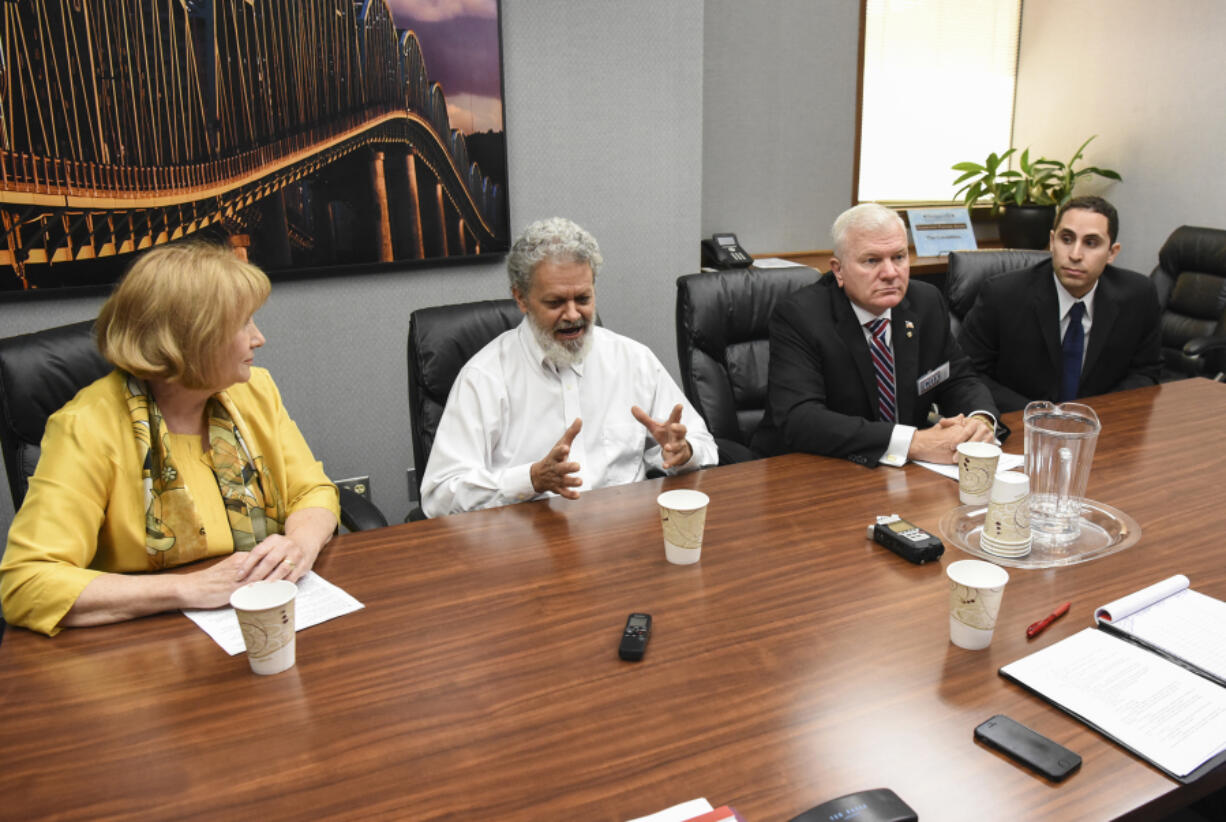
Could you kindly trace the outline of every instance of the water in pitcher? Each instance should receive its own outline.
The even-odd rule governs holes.
[[[1030,481],[1030,523],[1034,539],[1056,545],[1068,544],[1076,540],[1080,534],[1082,505],[1101,423],[1091,407],[1077,403],[1055,404],[1043,401],[1029,403],[1024,410],[1025,468]]]

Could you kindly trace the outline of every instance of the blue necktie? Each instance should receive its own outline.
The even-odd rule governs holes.
[[[1076,399],[1080,380],[1084,347],[1084,331],[1082,321],[1085,311],[1085,304],[1079,300],[1069,310],[1069,323],[1062,342],[1063,356],[1063,369],[1060,395],[1059,399],[1062,402]]]
[[[893,355],[885,339],[885,332],[889,322],[883,318],[878,318],[866,324],[871,334],[870,351],[877,383],[879,416],[882,421],[896,422],[895,376]]]

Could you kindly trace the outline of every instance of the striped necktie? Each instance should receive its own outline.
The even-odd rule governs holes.
[[[865,324],[871,333],[870,351],[878,389],[878,408],[880,420],[890,422],[896,422],[896,408],[894,358],[884,336],[889,322],[884,318],[878,318]]]

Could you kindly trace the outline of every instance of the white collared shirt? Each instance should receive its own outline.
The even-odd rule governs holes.
[[[1084,367],[1086,353],[1091,331],[1093,315],[1093,300],[1098,284],[1097,280],[1089,291],[1081,299],[1071,295],[1062,284],[1057,276],[1053,273],[1059,306],[1059,340],[1062,342],[1067,331],[1070,319],[1069,315],[1073,305],[1077,302],[1082,302],[1085,308],[1082,320],[1082,325],[1084,332],[1084,342],[1082,350],[1082,366]]]
[[[526,319],[519,326],[498,336],[464,366],[452,387],[422,481],[422,510],[431,517],[504,505],[550,495],[535,492],[530,475],[531,464],[545,458],[576,417],[582,420],[582,427],[572,444],[568,460],[579,463],[580,491],[643,480],[649,467],[662,468],[661,447],[631,414],[631,406],[638,405],[657,421],[664,421],[678,402],[683,405],[682,419],[693,454],[689,462],[669,472],[678,473],[718,463],[718,450],[704,422],[648,347],[596,325],[590,328],[591,345],[583,363],[559,369],[547,360]]]
[[[871,345],[872,334],[867,325],[877,319],[885,319],[887,323],[884,335],[886,345],[893,351],[892,344],[892,308],[888,308],[879,315],[875,315],[849,300],[851,306],[856,316],[867,343]]]

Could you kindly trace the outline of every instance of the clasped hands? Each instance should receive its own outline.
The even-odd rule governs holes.
[[[946,464],[956,462],[956,449],[959,444],[969,441],[991,442],[995,439],[994,430],[980,417],[966,417],[961,414],[955,417],[939,419],[935,425],[926,429],[917,430],[914,435],[907,455],[909,459],[916,459],[930,462]]]
[[[272,534],[248,552],[236,552],[205,569],[184,575],[183,581],[192,588],[188,598],[196,603],[193,607],[219,607],[228,603],[230,593],[246,583],[263,580],[272,581],[284,579],[297,583],[313,566],[322,548],[322,544],[313,549],[301,541],[282,534]]]
[[[534,490],[539,493],[553,492],[567,499],[579,499],[578,488],[583,482],[577,474],[581,465],[567,459],[574,439],[582,428],[582,420],[576,418],[544,458],[530,467],[530,476]],[[642,424],[661,447],[664,468],[669,469],[687,463],[693,456],[692,448],[688,442],[686,426],[680,422],[683,409],[682,404],[677,404],[665,422],[658,422],[638,406],[632,406],[631,412],[635,419]]]

